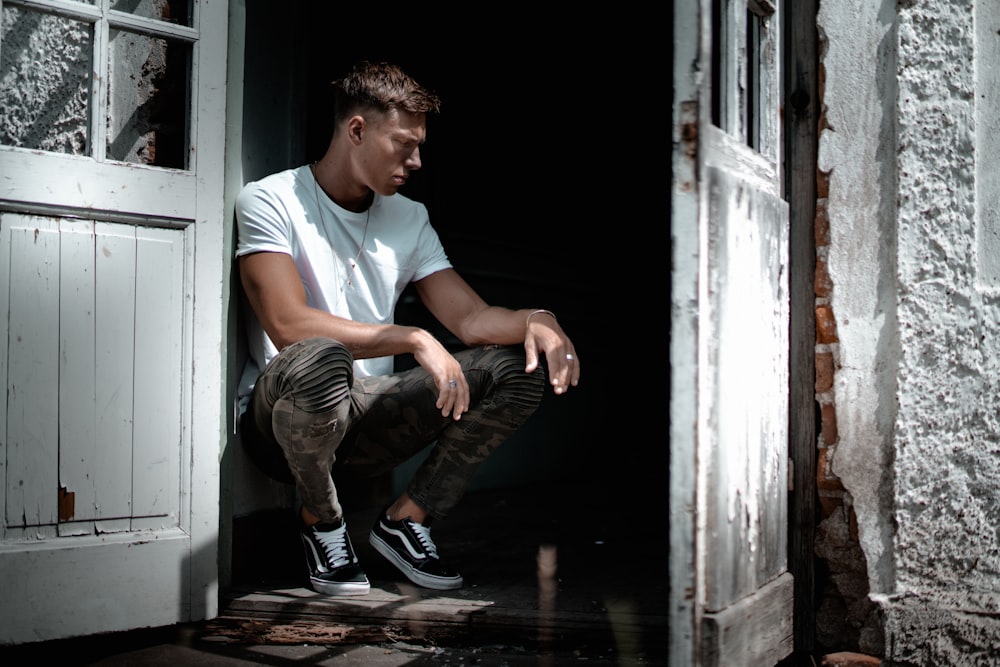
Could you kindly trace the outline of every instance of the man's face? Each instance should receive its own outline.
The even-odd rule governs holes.
[[[411,114],[407,112],[394,110],[386,114],[371,114],[365,124],[360,153],[360,167],[364,174],[368,187],[382,195],[393,195],[406,182],[411,172],[421,167],[419,148],[426,138],[426,114]]]

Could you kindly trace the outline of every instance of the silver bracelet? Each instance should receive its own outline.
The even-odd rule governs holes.
[[[548,310],[544,309],[537,309],[528,314],[526,318],[526,326],[529,324],[532,317],[538,314],[546,314],[550,316],[557,321],[557,319],[554,313]]]

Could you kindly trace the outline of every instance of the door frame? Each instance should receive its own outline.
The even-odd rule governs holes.
[[[817,169],[818,133],[820,112],[819,91],[819,40],[816,24],[819,0],[796,0],[785,3],[783,68],[784,74],[783,113],[785,145],[785,197],[789,204],[789,255],[790,259],[789,290],[790,301],[789,454],[791,460],[789,506],[789,568],[794,577],[795,655],[810,656],[815,648],[816,617],[815,548],[817,517],[817,469],[819,406],[816,395],[816,333],[815,312],[816,228],[819,175]]]
[[[789,461],[788,532],[789,569],[794,577],[794,652],[789,661],[813,652],[815,641],[815,558],[817,430],[820,419],[815,391],[815,222],[817,207],[817,152],[819,117],[818,37],[816,27],[817,0],[783,3],[782,92],[780,102],[783,109],[784,197],[789,206],[789,395],[788,442]],[[692,13],[689,3],[671,3],[673,50],[670,67],[675,95],[671,111],[673,152],[671,201],[671,373],[669,533],[671,542],[670,597],[670,662],[686,665],[696,653],[698,637],[695,621],[695,551],[690,536],[695,534],[696,489],[690,475],[697,450],[694,419],[697,397],[689,388],[697,386],[698,271],[699,244],[698,231],[675,223],[698,215],[698,148],[703,111],[685,100],[699,100],[700,77],[689,65],[698,60],[703,46],[698,39],[710,18]]]

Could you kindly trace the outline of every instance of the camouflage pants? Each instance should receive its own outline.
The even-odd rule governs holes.
[[[248,408],[240,423],[241,439],[255,463],[275,479],[294,482],[303,504],[323,521],[338,521],[343,513],[331,471],[336,463],[338,473],[370,478],[389,471],[437,440],[406,489],[410,497],[434,517],[443,519],[464,494],[479,465],[534,413],[543,396],[546,380],[543,366],[531,374],[524,373],[525,357],[521,346],[487,346],[455,352],[470,388],[470,409],[459,421],[443,416],[435,404],[439,395],[431,377],[420,367],[384,376],[353,378],[353,357],[341,343],[327,338],[310,338],[288,346],[270,362],[257,380]]]

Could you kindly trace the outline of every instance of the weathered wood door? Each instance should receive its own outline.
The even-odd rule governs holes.
[[[222,363],[224,271],[223,164],[228,3],[203,0],[0,0],[0,311],[4,320],[0,335],[0,549],[0,644],[23,643],[211,618],[217,613],[218,467],[223,436]]]
[[[782,197],[780,86],[781,0],[702,0],[674,3],[674,139],[671,234],[673,256],[671,358],[671,664],[698,666],[772,666],[792,652],[793,581],[787,567],[788,465],[788,208]]]

